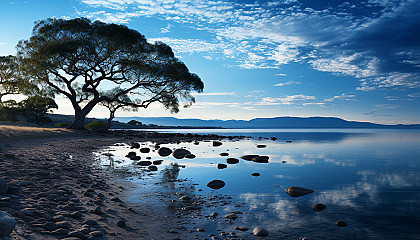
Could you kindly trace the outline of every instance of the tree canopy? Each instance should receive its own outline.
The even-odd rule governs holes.
[[[17,94],[23,90],[23,83],[17,72],[18,72],[18,70],[17,65],[15,61],[15,57],[11,56],[0,56],[0,108],[4,106],[3,104],[3,100],[2,98],[7,95],[13,94]]]
[[[55,94],[62,94],[69,99],[74,109],[75,118],[70,128],[82,129],[86,115],[100,102],[113,102],[135,108],[147,108],[152,102],[158,102],[172,112],[179,112],[180,102],[188,106],[195,101],[190,91],[202,92],[203,88],[203,83],[197,75],[189,72],[185,64],[175,57],[171,48],[162,42],[148,43],[144,36],[134,30],[122,25],[105,23],[98,21],[92,22],[84,17],[69,20],[57,19],[48,19],[37,22],[34,27],[31,37],[27,40],[18,42],[18,56],[23,73],[42,90],[47,90]],[[111,95],[103,93],[110,89],[119,89]]]

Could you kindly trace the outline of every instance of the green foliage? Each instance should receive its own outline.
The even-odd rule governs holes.
[[[57,109],[58,105],[55,103],[54,99],[49,98],[40,96],[31,96],[24,100],[19,103],[20,108],[23,115],[28,117],[34,120],[38,125],[42,122],[46,122],[47,123],[51,122],[51,119],[45,117],[46,113],[50,111],[50,109]]]
[[[195,100],[190,91],[203,91],[203,83],[197,75],[189,72],[188,68],[174,56],[172,49],[166,44],[159,42],[151,44],[139,32],[122,25],[105,23],[98,21],[93,22],[85,18],[67,19],[48,19],[37,22],[29,39],[18,43],[18,55],[23,73],[42,89],[66,96],[70,100],[75,111],[75,118],[70,128],[83,128],[83,123],[87,114],[99,103],[118,103],[109,107],[115,110],[124,106],[132,109],[141,108],[147,108],[152,102],[159,102],[167,109],[172,112],[179,112],[180,101],[185,106],[191,105]],[[107,91],[102,92],[101,89],[112,89],[111,93]]]
[[[105,128],[107,128],[108,123],[107,122],[99,121],[94,120],[92,123],[89,123],[85,125],[85,129],[86,128],[89,130],[93,131],[97,130],[101,130]]]
[[[70,126],[70,124],[65,122],[61,122],[63,123],[57,123],[53,126],[60,128],[66,128]]]

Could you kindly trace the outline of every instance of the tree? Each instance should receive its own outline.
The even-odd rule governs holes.
[[[190,73],[185,64],[175,58],[171,48],[166,44],[159,42],[152,44],[148,43],[143,35],[122,25],[104,23],[99,21],[92,22],[84,17],[69,20],[57,19],[48,19],[37,22],[34,27],[31,37],[25,41],[20,41],[17,47],[21,66],[26,76],[33,80],[40,88],[52,90],[55,94],[62,94],[69,99],[74,109],[74,119],[69,128],[82,129],[85,117],[100,101],[115,102],[123,105],[138,108],[146,108],[155,102],[160,102],[164,107],[172,112],[179,112],[180,102],[185,102],[187,107],[195,101],[190,91],[202,92],[203,84],[201,80],[196,74]],[[102,95],[103,90],[115,88],[121,88],[112,96]],[[124,95],[133,96],[131,101],[125,101]]]
[[[107,129],[111,128],[112,122],[112,121],[115,117],[115,112],[119,109],[123,110],[124,111],[137,111],[138,109],[135,105],[131,105],[131,103],[135,103],[134,102],[127,94],[123,94],[118,96],[118,101],[112,101],[104,100],[98,104],[104,106],[109,109],[110,115],[108,119]],[[110,100],[114,96],[119,92],[123,91],[120,87],[116,87],[112,89],[101,94],[102,96],[106,96],[110,98]],[[125,104],[130,103],[130,105]]]
[[[59,107],[58,106],[54,100],[50,98],[46,97],[38,96],[31,96],[26,99],[20,102],[19,103],[23,115],[27,116],[30,118],[34,119],[37,125],[40,125],[41,122],[49,121],[52,119],[50,119],[45,116],[47,112],[48,112],[52,109],[56,109]]]
[[[16,94],[18,94],[23,85],[21,80],[18,76],[17,71],[17,67],[15,63],[15,58],[12,56],[0,56],[0,108],[4,107],[3,100],[2,98],[7,95]]]

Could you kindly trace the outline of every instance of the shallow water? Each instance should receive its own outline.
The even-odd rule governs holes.
[[[200,220],[199,225],[206,229],[216,229],[231,232],[235,226],[244,226],[252,229],[257,226],[263,227],[269,231],[269,237],[277,239],[298,239],[305,236],[314,239],[420,239],[420,232],[417,227],[420,222],[420,131],[360,130],[355,129],[303,130],[217,130],[185,130],[194,133],[214,133],[228,135],[246,135],[254,138],[237,141],[223,141],[223,146],[213,147],[211,142],[200,142],[199,146],[192,143],[170,144],[161,145],[172,149],[181,148],[188,148],[198,158],[177,160],[172,157],[161,157],[155,152],[144,154],[137,149],[130,149],[127,145],[113,146],[105,150],[114,153],[112,157],[101,156],[103,165],[108,165],[111,159],[114,164],[113,168],[132,173],[128,180],[137,185],[139,189],[133,189],[129,201],[136,202],[136,194],[144,188],[152,189],[154,184],[162,179],[162,172],[145,172],[132,161],[124,157],[129,151],[136,151],[143,159],[151,156],[152,160],[164,159],[163,164],[157,167],[161,170],[176,162],[186,167],[180,170],[178,178],[186,180],[193,186],[189,190],[193,194],[207,198],[215,195],[230,196],[235,203],[204,208],[204,212],[219,212],[220,216],[233,211],[245,212],[231,224],[221,219],[214,221]],[[315,193],[295,198],[291,197],[283,190],[290,186],[297,186],[312,189]],[[269,156],[269,163],[257,163],[240,159],[244,154],[256,154]],[[226,184],[224,188],[217,190],[212,190],[205,186],[210,181],[215,179],[223,180]],[[239,158],[240,162],[223,169],[217,169],[217,163],[225,163],[228,157]],[[316,211],[311,207],[316,203],[323,203],[328,207],[322,211]],[[342,228],[334,225],[339,219],[347,222],[348,226]],[[243,237],[250,237],[249,232],[237,234]],[[265,144],[267,148],[257,148],[256,144]],[[262,174],[256,178],[250,174],[256,172]],[[226,157],[219,156],[221,152],[230,154]],[[276,141],[263,138],[278,137]],[[151,142],[142,146],[154,146]],[[240,207],[236,203],[244,203]]]

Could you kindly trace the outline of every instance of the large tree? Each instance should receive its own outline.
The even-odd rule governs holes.
[[[22,70],[29,77],[41,87],[66,96],[70,101],[74,109],[74,120],[70,127],[74,129],[82,129],[86,115],[99,103],[105,101],[118,103],[137,108],[147,108],[152,102],[160,102],[166,108],[174,112],[178,111],[181,102],[188,104],[194,103],[194,99],[189,92],[194,91],[202,92],[203,84],[201,80],[196,74],[190,73],[185,64],[178,60],[169,46],[160,42],[148,43],[144,36],[138,32],[121,25],[104,23],[99,21],[92,22],[84,17],[70,20],[56,19],[48,19],[37,22],[29,39],[25,41],[20,41],[17,47]],[[105,91],[117,87],[121,89],[112,96],[101,94]],[[130,101],[126,101],[120,96],[131,95]]]
[[[0,56],[0,108],[4,107],[3,106],[3,97],[7,95],[16,94],[17,94],[21,91],[22,87],[23,86],[22,81],[17,71],[17,66],[15,62],[15,58],[12,56]]]

